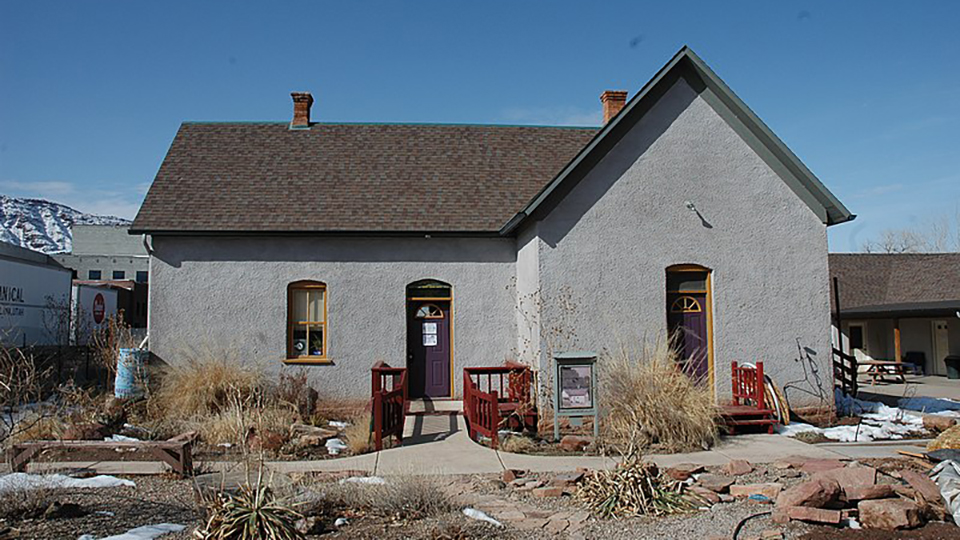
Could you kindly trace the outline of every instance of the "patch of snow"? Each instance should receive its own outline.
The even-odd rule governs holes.
[[[91,535],[85,534],[78,538],[78,540],[152,540],[165,534],[179,532],[187,528],[183,525],[166,523],[143,526],[128,530],[123,534],[106,537],[98,539]]]
[[[346,444],[341,440],[337,438],[333,438],[327,440],[325,444],[329,455],[338,455],[342,451],[348,448]]]
[[[107,475],[99,475],[94,477],[80,479],[58,474],[48,475],[43,475],[23,473],[12,473],[0,477],[0,493],[18,490],[44,488],[95,488],[118,487],[122,486],[135,487],[135,482]]]
[[[462,511],[463,514],[469,518],[476,520],[483,521],[491,524],[499,528],[503,528],[503,524],[485,513],[479,510],[472,508],[464,508]]]
[[[342,517],[335,519],[334,525],[335,527],[340,528],[345,526],[349,523],[347,519]]]
[[[348,483],[368,485],[383,485],[387,483],[385,479],[377,476],[361,477],[354,476],[354,477],[345,478],[340,480],[338,484],[344,484]]]
[[[115,434],[109,437],[104,437],[104,441],[111,442],[138,442],[141,440],[136,438],[122,435],[118,434]]]
[[[94,514],[109,517],[115,517],[115,513],[111,511],[99,510],[94,512]]]
[[[234,445],[233,444],[228,442],[224,442],[222,443],[218,443],[217,446],[220,447],[226,448],[230,448]]]
[[[340,421],[334,421],[332,420],[328,422],[328,426],[334,427],[338,429],[343,429],[348,428],[350,424],[346,422]]]
[[[845,416],[859,416],[862,420],[860,425],[846,425],[827,428],[818,428],[809,424],[797,423],[786,426],[776,426],[777,433],[788,436],[795,436],[800,433],[811,432],[819,433],[829,439],[841,442],[865,442],[877,440],[898,440],[923,429],[922,417],[916,413],[899,408],[888,406],[882,403],[856,399],[845,395],[837,391],[836,400],[838,414]]]

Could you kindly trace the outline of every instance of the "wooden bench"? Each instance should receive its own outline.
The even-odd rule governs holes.
[[[84,440],[44,441],[31,441],[12,445],[9,455],[9,462],[13,472],[24,472],[29,462],[42,453],[48,451],[78,450],[90,452],[101,451],[116,451],[141,452],[156,458],[156,460],[167,464],[180,476],[193,476],[192,448],[197,436],[196,432],[191,431],[164,441],[90,441]],[[69,461],[69,452],[63,459]]]
[[[739,426],[766,426],[768,433],[773,433],[776,422],[774,411],[767,406],[765,396],[765,381],[763,369],[763,362],[757,362],[756,367],[738,366],[738,362],[732,362],[731,366],[732,376],[732,402],[721,407],[721,413],[724,423],[733,435]]]

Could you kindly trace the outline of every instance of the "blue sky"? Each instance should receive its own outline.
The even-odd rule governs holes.
[[[884,229],[912,226],[956,212],[960,204],[960,54],[960,2],[803,1],[669,2],[372,2],[20,1],[0,0],[0,194],[46,197],[88,211],[133,217],[181,121],[288,120],[291,112],[290,90],[312,91],[315,121],[443,122],[592,125],[599,123],[599,94],[605,89],[637,90],[682,46],[688,43],[860,218],[830,230],[831,250],[852,250]]]

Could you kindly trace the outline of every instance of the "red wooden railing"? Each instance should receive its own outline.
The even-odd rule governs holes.
[[[759,409],[766,409],[764,395],[764,379],[763,362],[756,362],[756,368],[748,367],[738,367],[737,362],[732,362],[732,392],[734,405],[754,405]]]
[[[407,383],[407,368],[393,368],[381,361],[372,367],[372,428],[376,450],[382,450],[384,437],[394,436],[401,445],[408,402]]]
[[[477,435],[482,435],[490,439],[492,448],[498,447],[498,431],[502,422],[507,415],[517,412],[521,407],[531,407],[533,419],[537,416],[532,406],[533,375],[528,366],[509,362],[504,366],[464,368],[464,388],[463,411],[468,424],[469,436],[476,441]],[[531,412],[520,411],[521,417],[530,416]]]

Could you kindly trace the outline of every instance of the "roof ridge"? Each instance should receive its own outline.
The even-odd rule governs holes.
[[[544,125],[538,124],[509,124],[475,123],[414,122],[311,122],[311,126],[424,126],[447,127],[481,127],[504,128],[539,128],[585,130],[599,130],[601,126]],[[273,121],[182,121],[183,125],[217,125],[221,124],[230,125],[289,125],[289,122]]]

